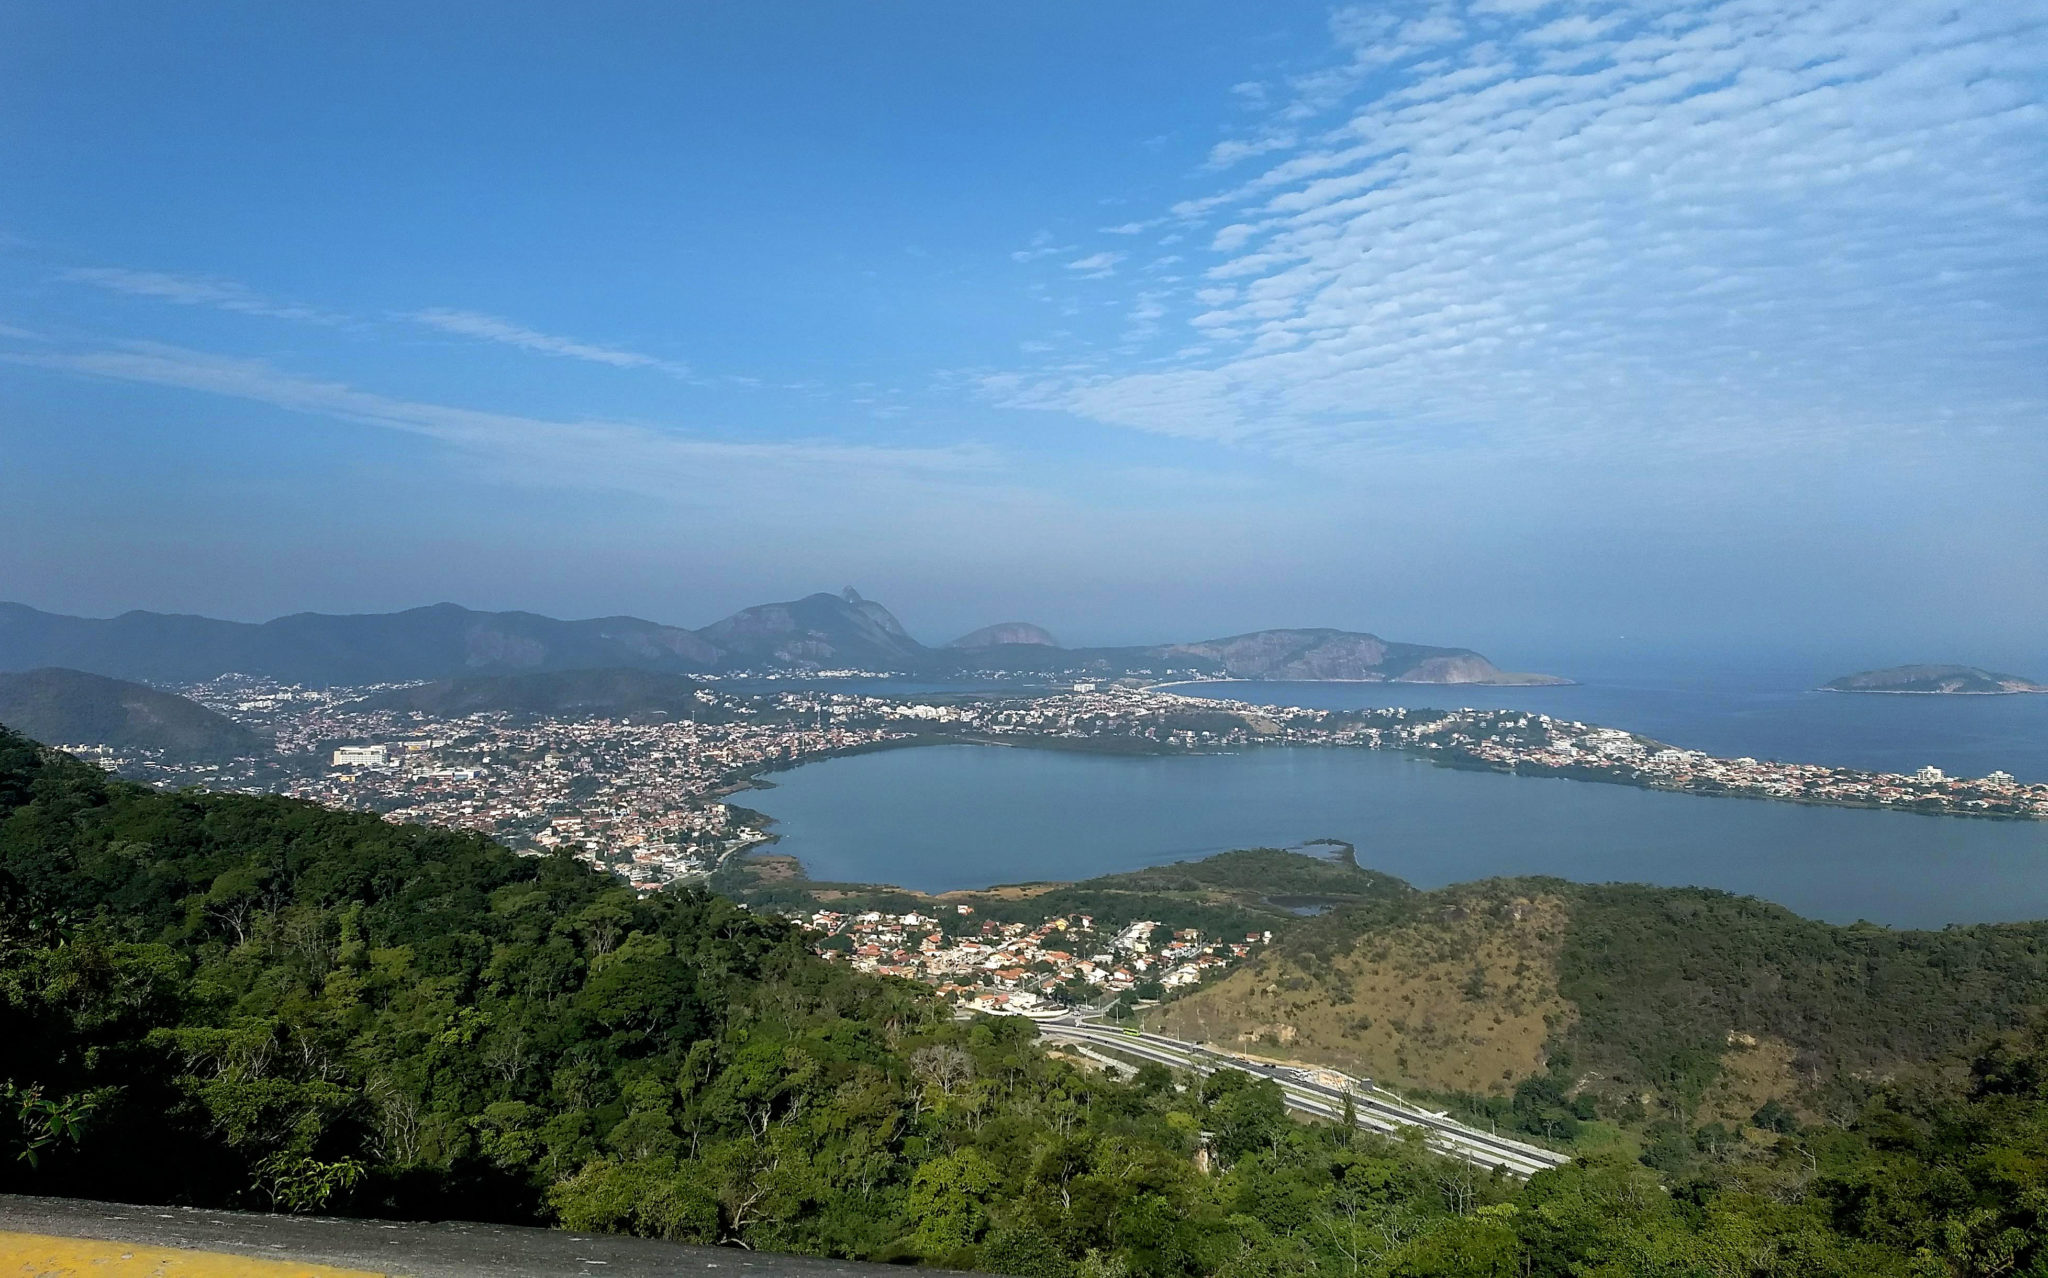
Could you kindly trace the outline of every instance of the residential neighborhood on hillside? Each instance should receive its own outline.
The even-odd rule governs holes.
[[[1251,932],[1238,937],[1210,936],[1195,928],[1170,929],[1154,921],[1135,921],[1109,935],[1099,931],[1092,915],[1062,914],[1035,924],[987,921],[968,932],[942,930],[936,913],[814,910],[790,915],[820,938],[816,950],[828,960],[844,961],[863,971],[917,980],[935,986],[959,1008],[996,1014],[1055,1015],[1074,1004],[1129,992],[1140,998],[1159,998],[1169,991],[1188,988],[1228,969],[1273,939],[1270,931]],[[972,905],[933,906],[971,917]]]

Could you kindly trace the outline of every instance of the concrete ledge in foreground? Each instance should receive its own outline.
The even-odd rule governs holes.
[[[375,1274],[413,1278],[650,1278],[654,1275],[710,1274],[720,1278],[863,1278],[939,1271],[781,1255],[540,1228],[473,1223],[427,1223],[304,1217],[0,1195],[0,1277],[68,1278],[72,1274],[109,1278],[158,1274],[166,1278],[370,1278]]]

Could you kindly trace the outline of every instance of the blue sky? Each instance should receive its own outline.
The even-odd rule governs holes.
[[[1280,624],[1331,624],[1482,647],[1515,665],[1611,651],[1782,650],[2048,664],[2048,8],[1899,0],[1461,0],[1361,8],[1274,4],[328,6],[24,3],[0,12],[0,597],[97,615],[137,606],[245,617],[438,601],[702,624],[741,604],[854,582],[932,641],[996,618],[1034,618],[1076,641],[1178,637]]]

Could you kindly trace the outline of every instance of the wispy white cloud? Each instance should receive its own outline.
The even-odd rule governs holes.
[[[1331,25],[1339,60],[1274,92],[1264,136],[1296,138],[1250,177],[1182,199],[1170,215],[1209,228],[1205,279],[1152,301],[1183,355],[1116,372],[1025,377],[997,391],[1006,402],[1061,409],[1122,426],[1321,457],[1395,446],[1750,453],[1945,437],[2048,449],[2048,150],[2048,107],[2038,69],[2048,63],[2048,10],[1930,0],[1811,0],[1790,9],[1775,0],[1464,0],[1338,10]]]
[[[1276,133],[1248,139],[1227,139],[1213,146],[1207,159],[1207,166],[1212,169],[1224,169],[1258,156],[1291,149],[1299,142],[1293,133]]]
[[[97,266],[63,271],[61,278],[123,294],[262,317],[321,324],[351,323],[344,314],[298,302],[279,300],[245,284],[224,278]],[[499,343],[529,351],[627,369],[647,369],[694,381],[693,371],[683,362],[538,331],[504,318],[465,309],[436,307],[401,313],[393,317],[460,336]]]
[[[1113,274],[1118,264],[1126,258],[1127,254],[1119,252],[1103,251],[1068,262],[1065,267],[1071,271],[1081,273],[1084,278],[1102,278]]]
[[[708,439],[643,424],[597,420],[560,421],[387,396],[339,382],[295,375],[262,361],[230,358],[158,343],[135,343],[116,348],[62,353],[0,353],[0,361],[101,378],[216,394],[334,420],[424,436],[487,464],[505,479],[544,488],[574,487],[631,492],[683,502],[704,497],[711,488],[740,482],[842,485],[850,476],[865,481],[972,482],[996,472],[998,459],[981,446],[883,447],[814,440],[757,442]]]
[[[414,322],[453,334],[496,342],[526,350],[621,368],[656,370],[678,378],[690,379],[694,376],[686,364],[625,349],[598,345],[534,330],[502,318],[473,311],[442,308],[432,308],[409,313],[406,317]]]
[[[1158,294],[1145,293],[1140,295],[1128,314],[1124,338],[1125,342],[1144,342],[1157,335],[1160,330],[1160,322],[1168,312]]]
[[[65,279],[128,295],[152,298],[181,305],[200,306],[244,314],[304,322],[325,323],[344,323],[344,316],[301,303],[277,300],[239,283],[219,278],[105,267],[72,269],[62,273]]]
[[[1596,17],[1583,14],[1574,14],[1554,20],[1523,34],[1519,38],[1531,44],[1544,45],[1578,44],[1596,39],[1611,29],[1622,20],[1621,15],[1610,13]]]
[[[1040,231],[1033,236],[1027,247],[1012,252],[1010,256],[1013,261],[1023,263],[1073,252],[1076,246],[1059,244],[1056,238],[1049,231]]]

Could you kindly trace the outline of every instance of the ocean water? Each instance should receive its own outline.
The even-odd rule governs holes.
[[[1905,773],[1931,763],[1951,775],[1977,777],[2001,769],[2025,781],[2048,781],[2048,694],[1937,696],[1829,693],[1782,677],[1721,678],[1711,682],[1637,676],[1593,678],[1574,686],[1501,688],[1374,683],[1214,682],[1176,686],[1177,693],[1264,704],[1339,709],[1400,706],[1531,710],[1635,732],[1675,745],[1717,754]]]
[[[1706,886],[1761,896],[1811,917],[1915,927],[2048,917],[2048,823],[1995,821],[1654,792],[1620,785],[1442,769],[1401,754],[1353,749],[1269,748],[1235,754],[1140,758],[1022,748],[952,745],[905,749],[829,760],[775,775],[775,784],[742,800],[776,819],[781,851],[797,856],[814,879],[888,883],[935,891],[1035,880],[1079,879],[1251,846],[1289,846],[1332,836],[1355,844],[1360,863],[1427,887],[1498,875],[1553,875],[1570,879]]]

